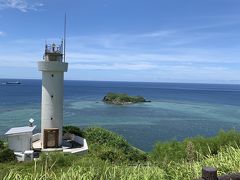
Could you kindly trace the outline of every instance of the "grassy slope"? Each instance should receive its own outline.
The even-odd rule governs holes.
[[[220,174],[224,174],[226,173],[240,171],[240,150],[230,147],[220,151],[217,155],[204,158],[200,161],[190,163],[188,162],[175,163],[173,162],[169,164],[164,168],[159,167],[151,165],[147,166],[142,166],[140,165],[136,166],[120,165],[112,164],[108,162],[97,159],[88,155],[82,158],[71,156],[64,156],[61,154],[53,154],[46,159],[36,162],[36,164],[32,163],[17,164],[15,167],[11,164],[1,164],[1,169],[3,169],[7,166],[14,168],[6,177],[6,179],[38,179],[42,178],[53,179],[127,179],[161,179],[165,180],[170,179],[192,179],[196,178],[200,176],[201,168],[203,166],[213,166],[218,168]]]
[[[39,160],[35,162],[25,163],[10,163],[0,164],[0,180],[5,176],[6,179],[60,179],[165,179],[193,179],[199,177],[202,166],[210,166],[217,167],[220,174],[232,172],[240,171],[240,150],[237,145],[240,134],[233,131],[226,133],[221,133],[215,138],[204,139],[200,138],[188,139],[188,142],[192,142],[191,146],[187,143],[184,142],[176,145],[176,142],[162,143],[157,144],[153,152],[147,155],[133,148],[121,137],[111,132],[98,128],[91,128],[83,132],[84,136],[88,139],[90,147],[90,152],[84,156],[66,155],[59,153],[43,154]],[[192,154],[188,152],[194,152],[193,155],[197,154],[197,156],[192,159],[186,158],[186,156],[179,158],[179,154],[185,152],[185,155]],[[203,149],[210,149],[206,154],[202,155],[196,152],[197,146],[204,146],[200,148],[200,152],[204,152]],[[215,152],[211,151],[212,149],[216,150]],[[173,153],[178,150],[178,153]]]

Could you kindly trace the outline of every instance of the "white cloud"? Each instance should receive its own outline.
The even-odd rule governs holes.
[[[0,9],[10,8],[17,9],[22,12],[26,12],[30,10],[38,10],[39,6],[40,7],[44,5],[41,3],[31,2],[33,1],[29,2],[26,0],[0,0]]]
[[[150,32],[139,35],[139,37],[149,37],[153,38],[158,37],[165,37],[171,35],[175,33],[175,31],[168,30],[170,31],[164,30],[166,31],[162,30],[164,31],[158,31]]]
[[[221,45],[223,41],[220,40],[225,39],[224,43],[229,39],[235,38],[236,34],[220,32],[210,32],[200,31],[192,29],[187,31],[181,30],[175,30],[157,31],[135,34],[104,34],[83,36],[71,37],[67,38],[67,60],[69,63],[69,72],[72,70],[79,73],[84,72],[92,72],[92,79],[98,79],[97,71],[105,76],[111,76],[112,80],[116,79],[121,80],[152,81],[191,82],[228,81],[236,80],[240,75],[237,69],[240,65],[239,59],[240,55],[238,43],[234,43],[222,46]],[[0,44],[0,53],[3,52],[5,57],[0,57],[0,66],[5,67],[37,67],[36,61],[41,59],[43,52],[44,40],[30,39],[24,39],[20,40],[13,40],[4,44]],[[4,46],[13,47],[15,52],[7,52]],[[88,79],[87,75],[81,78]],[[53,42],[51,38],[48,42]]]
[[[237,82],[237,80],[239,84],[239,81],[238,77],[240,76],[240,72],[238,70],[219,66],[217,67],[211,67],[207,66],[199,67],[195,65],[189,66],[178,66],[172,65],[174,66],[163,66],[159,67],[159,69],[155,74],[155,81],[177,82],[201,82],[218,83]]]
[[[74,69],[94,70],[130,70],[135,71],[148,70],[156,68],[156,66],[152,64],[143,62],[143,63],[111,63],[106,64],[82,63],[73,64],[72,66],[70,65],[71,68]]]
[[[4,54],[0,56],[0,62],[1,62],[0,66],[5,67],[32,67],[36,66],[37,62],[40,58],[35,54],[31,53],[17,53],[13,54],[13,53],[11,54]]]

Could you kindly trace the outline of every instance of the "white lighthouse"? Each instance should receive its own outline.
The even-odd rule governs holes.
[[[64,72],[67,72],[68,67],[68,63],[64,62],[65,61],[63,57],[64,56],[63,51],[63,42],[60,46],[53,43],[45,46],[45,52],[43,60],[38,62],[38,67],[39,71],[42,71],[42,91],[41,114],[41,145],[43,149],[61,147],[62,143],[63,114],[64,78]]]
[[[88,147],[86,139],[83,138],[70,132],[68,132],[63,135],[63,108],[64,86],[64,72],[67,72],[68,68],[68,63],[65,62],[66,32],[66,15],[65,13],[64,34],[64,41],[62,41],[61,45],[51,44],[45,44],[45,51],[43,61],[38,61],[38,67],[39,71],[42,71],[42,90],[41,113],[41,133],[32,134],[36,126],[32,124],[35,121],[31,118],[29,121],[29,126],[17,127],[12,128],[8,130],[5,134],[8,140],[9,148],[14,151],[14,153],[19,161],[23,161],[32,160],[34,157],[34,151],[63,151],[64,153],[81,154],[88,152]]]

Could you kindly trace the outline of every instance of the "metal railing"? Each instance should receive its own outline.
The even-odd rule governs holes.
[[[61,44],[62,45],[57,45],[53,43],[54,44],[46,44],[45,47],[45,53],[56,53],[63,54],[63,45]]]

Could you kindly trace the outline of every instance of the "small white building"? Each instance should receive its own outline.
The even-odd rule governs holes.
[[[13,150],[15,152],[20,152],[24,153],[27,150],[31,150],[32,148],[32,142],[33,130],[34,130],[36,126],[31,127],[29,126],[26,126],[22,127],[18,127],[12,128],[5,133],[6,138],[7,137],[9,149]]]

